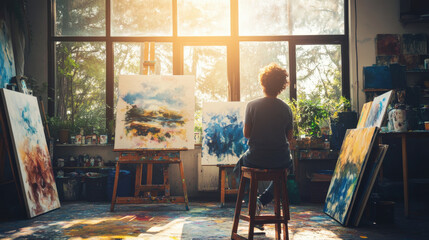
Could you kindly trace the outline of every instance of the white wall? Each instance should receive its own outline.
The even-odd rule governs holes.
[[[352,103],[355,110],[360,112],[362,106],[365,102],[365,96],[363,90],[363,67],[375,64],[376,58],[376,50],[375,39],[377,34],[393,34],[416,33],[425,33],[429,35],[429,23],[415,23],[403,25],[400,21],[400,0],[350,0],[350,9],[349,13],[350,21],[350,79]],[[356,56],[356,46],[357,48],[357,59]],[[357,47],[356,44],[356,37],[357,39]]]

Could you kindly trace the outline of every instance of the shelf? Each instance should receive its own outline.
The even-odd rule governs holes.
[[[99,167],[101,166],[95,166],[93,167],[54,167],[55,171],[57,169],[100,169],[111,168],[115,168],[113,167],[105,166]]]
[[[113,144],[57,144],[54,146],[59,147],[100,147],[113,146]]]
[[[389,91],[394,89],[363,89],[364,92],[374,92]]]

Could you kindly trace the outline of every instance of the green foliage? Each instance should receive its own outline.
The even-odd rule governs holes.
[[[306,99],[301,99],[288,104],[291,106],[293,113],[295,117],[295,125],[296,127],[294,131],[295,135],[301,135],[320,136],[320,129],[319,124],[320,122],[329,118],[330,114],[326,106],[321,104],[319,101],[315,101]]]
[[[294,135],[297,136],[303,135],[314,136],[320,136],[321,133],[320,128],[321,123],[337,118],[339,112],[350,111],[351,105],[349,100],[341,96],[340,101],[328,100],[325,104],[321,103],[318,99],[313,100],[307,99],[301,99],[297,101],[286,101],[291,108],[294,116]]]

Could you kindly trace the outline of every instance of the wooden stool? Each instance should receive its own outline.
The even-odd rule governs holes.
[[[289,210],[287,190],[286,184],[287,180],[287,169],[261,169],[242,167],[241,180],[240,179],[239,193],[237,199],[235,211],[231,238],[234,239],[246,239],[245,238],[237,234],[239,219],[241,219],[249,222],[248,240],[253,239],[254,231],[255,224],[263,224],[274,223],[275,225],[276,239],[281,239],[281,224],[283,223],[283,239],[289,239],[288,230]],[[255,216],[256,209],[257,195],[258,181],[273,181],[274,187],[274,209],[275,215],[271,215]],[[248,178],[250,182],[249,207],[249,215],[241,215],[241,207],[244,196],[245,180],[246,182]],[[282,203],[280,208],[280,194]],[[282,208],[282,215],[280,209]]]

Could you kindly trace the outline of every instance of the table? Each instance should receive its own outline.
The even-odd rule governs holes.
[[[408,171],[407,148],[407,138],[429,138],[429,131],[410,131],[408,132],[391,132],[383,133],[385,132],[380,132],[379,137],[380,135],[380,143],[382,143],[382,139],[385,138],[401,138],[402,152],[402,156],[403,178],[404,200],[404,214],[407,218],[409,214],[408,190]]]

